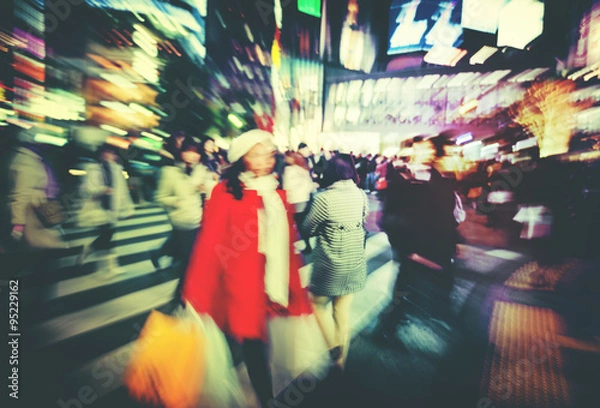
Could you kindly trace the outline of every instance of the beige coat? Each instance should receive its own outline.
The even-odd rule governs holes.
[[[123,174],[123,168],[119,164],[111,163],[110,166],[113,182],[110,209],[109,211],[104,210],[100,203],[102,194],[106,189],[104,182],[101,165],[98,163],[90,163],[85,166],[86,175],[82,185],[82,193],[84,197],[84,201],[78,219],[78,225],[81,227],[94,227],[109,223],[115,224],[119,219],[127,218],[134,214],[135,208],[127,184]]]
[[[61,227],[45,228],[35,213],[33,208],[47,201],[46,192],[48,178],[42,158],[37,154],[24,147],[20,147],[12,161],[9,169],[11,184],[9,199],[9,207],[12,225],[24,225],[23,238],[30,248],[45,249],[65,248],[69,245],[63,240]]]
[[[189,230],[199,228],[203,211],[200,193],[198,189],[198,181],[191,176],[187,176],[181,168],[174,166],[166,166],[161,169],[160,177],[157,190],[155,194],[155,200],[166,209],[172,224],[176,228],[182,230]]]

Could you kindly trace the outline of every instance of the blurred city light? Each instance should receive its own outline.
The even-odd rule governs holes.
[[[34,138],[35,141],[39,143],[53,145],[61,147],[65,145],[68,141],[66,138],[59,137],[51,135],[41,133],[37,133]]]
[[[100,125],[100,128],[109,132],[114,133],[120,136],[124,136],[128,134],[129,132],[125,130],[109,125],[105,124],[101,124],[103,125]]]
[[[228,115],[228,119],[235,127],[240,128],[241,128],[244,126],[244,122],[237,116],[234,114],[230,114]]]

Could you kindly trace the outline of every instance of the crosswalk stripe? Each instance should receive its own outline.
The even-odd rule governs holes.
[[[147,252],[159,248],[166,240],[166,238],[161,238],[119,246],[119,242],[117,241],[114,249],[118,256],[125,256],[143,252]],[[59,269],[75,265],[78,255],[69,255],[58,260],[57,265]],[[92,262],[97,257],[92,253],[85,262]],[[167,233],[168,231],[162,231]],[[154,235],[153,233],[148,235]]]
[[[67,379],[71,385],[70,389],[75,390],[71,394],[66,389],[60,398],[66,401],[76,396],[75,391],[82,386],[86,386],[91,387],[98,399],[118,389],[122,384],[121,379],[134,347],[137,341],[132,341],[122,346],[107,353],[87,363],[68,375]]]
[[[162,211],[156,213],[156,215],[152,215],[147,217],[133,218],[120,221],[117,224],[117,228],[129,227],[134,226],[142,226],[151,222],[155,222],[159,221],[168,223],[169,219],[167,215]],[[69,228],[68,231],[69,235],[79,234],[87,232],[94,233],[96,230],[96,228]]]
[[[167,223],[158,225],[146,228],[142,228],[126,231],[121,232],[117,231],[113,236],[112,241],[118,245],[118,241],[131,238],[141,237],[162,232],[167,232],[172,230],[171,226]],[[89,238],[82,238],[69,242],[73,246],[77,246],[91,243],[95,237]]]
[[[28,335],[33,341],[32,345],[36,349],[49,346],[62,340],[79,335],[85,332],[100,328],[162,305],[172,298],[177,282],[173,280],[148,289],[110,300],[95,306],[54,318],[34,326],[28,331]]]
[[[108,277],[105,276],[105,272],[101,270],[88,275],[69,279],[57,282],[52,285],[49,290],[50,294],[50,299],[55,299],[85,291],[104,286],[110,285],[127,280],[150,274],[156,271],[154,267],[149,260],[147,260],[127,265],[126,273]]]

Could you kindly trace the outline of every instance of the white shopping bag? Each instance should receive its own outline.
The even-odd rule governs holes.
[[[275,396],[301,375],[320,379],[324,378],[329,368],[329,351],[315,316],[311,315],[272,318],[269,322],[270,357],[273,375],[273,387]]]
[[[552,229],[552,223],[553,219],[551,211],[547,207],[539,205],[540,206],[525,206],[521,207],[513,219],[518,222],[523,224],[523,228],[520,237],[528,240],[538,238],[544,238],[550,236]]]

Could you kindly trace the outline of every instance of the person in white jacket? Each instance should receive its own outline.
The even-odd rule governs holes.
[[[106,268],[110,276],[123,272],[118,263],[118,258],[114,250],[114,244],[112,240],[118,220],[127,218],[133,215],[135,209],[121,165],[117,163],[117,154],[115,148],[109,145],[102,145],[98,151],[99,157],[99,163],[91,163],[85,166],[86,175],[82,185],[82,190],[84,197],[84,202],[78,216],[78,226],[83,227],[98,227],[99,235],[93,242],[85,246],[77,261],[80,265],[93,252],[102,251],[106,252]]]
[[[210,198],[212,191],[219,181],[219,175],[216,173],[211,171],[207,166],[200,162],[194,168],[192,172],[191,176],[200,193],[202,200],[202,206],[204,207],[205,204]]]
[[[200,160],[197,144],[190,138],[185,139],[180,152],[172,151],[175,161],[173,165],[164,166],[161,171],[157,190],[155,194],[155,200],[166,209],[173,227],[168,248],[162,248],[152,255],[152,261],[155,267],[158,262],[158,258],[166,249],[178,264],[178,270],[182,273],[186,270],[192,248],[199,229],[203,211],[200,192],[205,188],[194,175],[194,171]],[[178,299],[182,285],[181,278],[176,291],[176,296]]]
[[[287,165],[284,170],[283,177],[283,187],[286,192],[288,202],[295,207],[295,211],[294,218],[298,226],[302,224],[307,212],[308,204],[310,201],[312,193],[316,190],[318,184],[313,182],[308,166],[304,157],[296,152],[287,152],[285,155],[285,161]],[[309,236],[300,231],[302,237],[305,243],[304,253],[308,253],[312,250],[309,239]]]

